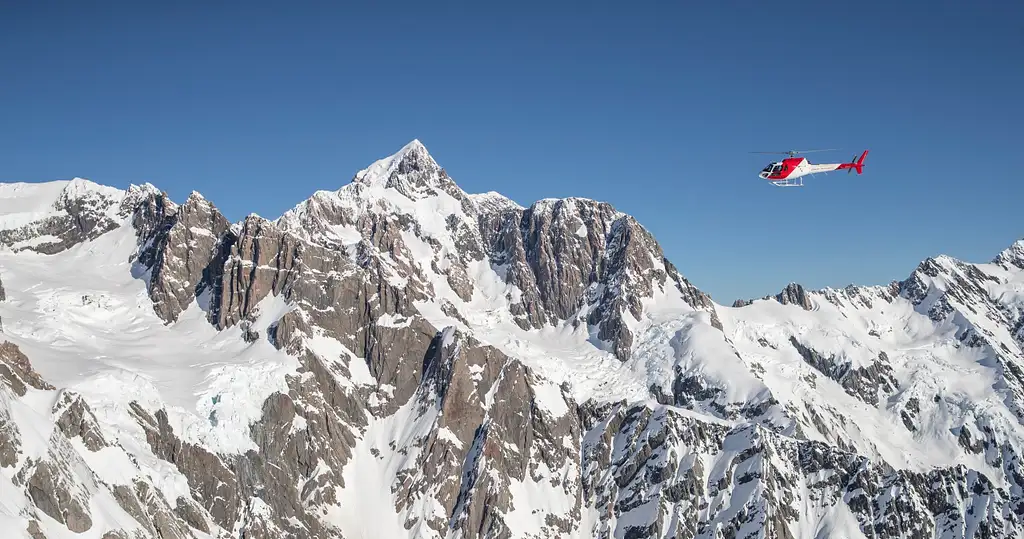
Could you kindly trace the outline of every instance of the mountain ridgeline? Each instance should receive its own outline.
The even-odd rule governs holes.
[[[467,194],[416,140],[372,164],[336,191],[319,191],[273,221],[253,214],[233,223],[197,191],[179,205],[151,184],[120,190],[79,179],[38,184],[0,184],[0,523],[5,537],[188,538],[603,538],[1018,537],[1024,533],[1024,240],[984,264],[939,256],[924,261],[905,278],[887,285],[808,290],[795,283],[776,294],[723,306],[689,282],[640,223],[606,203],[580,198],[544,199],[526,208],[497,193]]]

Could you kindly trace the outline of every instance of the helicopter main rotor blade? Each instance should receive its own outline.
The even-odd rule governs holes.
[[[797,150],[787,151],[765,152],[757,151],[749,152],[747,153],[760,154],[774,154],[791,155],[807,153],[827,151],[836,151],[839,149],[813,149],[809,150]]]

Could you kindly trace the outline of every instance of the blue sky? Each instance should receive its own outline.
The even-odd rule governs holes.
[[[319,189],[337,189],[361,168],[418,137],[467,192],[499,191],[525,205],[545,197],[581,196],[608,201],[652,230],[680,271],[720,302],[774,293],[793,280],[812,287],[886,283],[906,276],[923,257],[943,253],[971,260],[986,260],[1024,233],[1021,216],[1024,107],[1024,7],[1018,2],[718,3],[535,3],[378,3],[373,7],[347,8],[323,5],[107,3],[105,7],[43,2],[0,6],[0,181],[40,181],[78,176],[114,186],[150,181],[181,201],[195,188],[235,220],[251,212],[273,218]],[[836,174],[806,180],[804,189],[776,189],[756,176],[771,157],[747,152],[840,147],[808,157],[833,163],[870,148],[864,176]]]

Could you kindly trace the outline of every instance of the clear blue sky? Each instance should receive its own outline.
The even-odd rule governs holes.
[[[791,280],[813,287],[884,283],[907,276],[922,258],[942,253],[984,261],[1024,233],[1021,207],[1024,151],[1024,8],[1020,2],[943,2],[769,3],[749,2],[611,3],[375,3],[375,7],[345,8],[319,3],[235,4],[71,3],[2,3],[0,18],[0,181],[39,181],[79,176],[119,187],[150,181],[181,201],[195,188],[235,220],[251,212],[274,218],[318,189],[340,188],[361,168],[418,137],[466,191],[500,191],[525,205],[544,197],[580,196],[604,200],[634,215],[654,233],[681,271],[720,302],[775,293]],[[869,147],[864,176],[837,174],[809,179],[803,189],[775,189],[756,176],[771,157],[747,152],[838,147],[841,151],[808,155],[815,159],[844,160]]]

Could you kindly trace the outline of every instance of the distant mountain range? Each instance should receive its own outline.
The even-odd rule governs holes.
[[[545,199],[524,208],[498,193],[466,194],[417,140],[369,166],[336,191],[318,191],[274,221],[253,214],[233,224],[197,191],[179,204],[150,184],[119,190],[85,180],[0,184],[0,525],[3,537],[50,538],[617,538],[976,538],[1024,536],[1024,239],[982,264],[936,255],[890,285],[807,290],[797,284],[757,300],[720,305],[683,276],[642,224],[608,204],[583,198]]]

